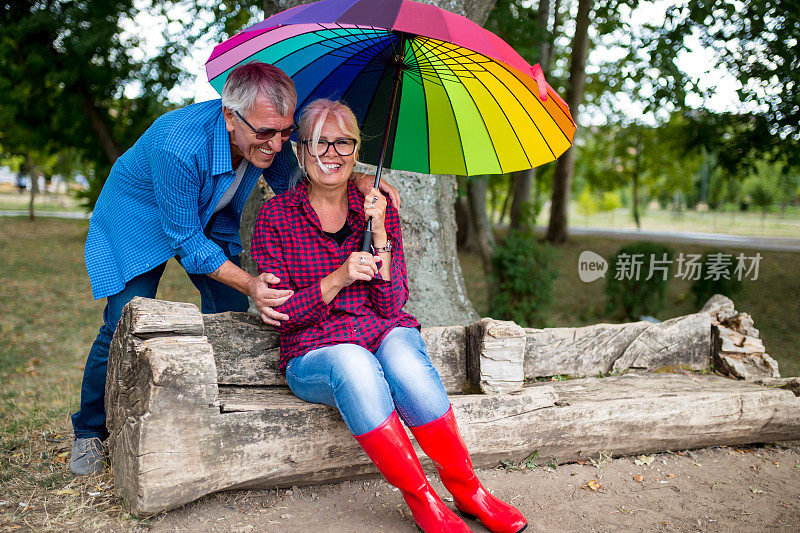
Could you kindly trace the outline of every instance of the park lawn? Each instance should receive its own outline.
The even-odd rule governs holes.
[[[80,382],[86,354],[100,324],[103,302],[93,300],[83,261],[83,247],[89,222],[81,220],[39,219],[33,223],[21,218],[0,218],[0,283],[0,339],[0,502],[9,502],[0,509],[0,529],[11,524],[26,524],[33,529],[116,529],[141,523],[124,512],[119,501],[111,495],[110,473],[85,478],[73,478],[67,468],[71,446],[70,414],[78,409]],[[780,362],[783,375],[800,375],[800,360],[795,349],[800,342],[800,275],[800,254],[761,252],[764,257],[758,281],[747,281],[742,292],[735,300],[738,309],[752,314],[770,352]],[[555,298],[549,323],[536,326],[577,326],[603,321],[604,298],[602,281],[585,284],[577,277],[577,258],[581,250],[592,250],[608,258],[624,241],[577,237],[561,249],[560,272],[554,287]],[[199,304],[199,296],[176,261],[170,261],[159,289],[158,298]],[[485,316],[488,288],[477,257],[461,255],[468,290],[479,312]],[[688,282],[671,281],[663,319],[696,311],[688,291]],[[695,252],[700,248],[675,244],[676,251]]]
[[[83,211],[80,200],[76,199],[73,195],[64,194],[48,193],[35,196],[34,207],[35,212],[61,211],[78,212]],[[28,210],[30,201],[30,197],[29,192],[25,191],[24,193],[12,192],[0,192],[0,210]]]
[[[100,325],[104,302],[93,300],[83,258],[88,221],[41,218],[32,223],[20,218],[0,218],[0,284],[0,339],[0,494],[0,500],[14,506],[0,508],[0,530],[4,525],[28,523],[34,530],[75,528],[102,529],[129,517],[111,494],[110,474],[78,479],[68,472],[72,428],[68,415],[78,409],[81,377],[86,355]],[[199,303],[199,296],[177,263],[170,261],[157,297]]]

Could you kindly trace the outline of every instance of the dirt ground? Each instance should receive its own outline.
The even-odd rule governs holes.
[[[800,442],[751,447],[724,447],[623,458],[596,458],[591,462],[554,467],[541,465],[533,469],[482,469],[477,472],[489,490],[518,507],[529,520],[528,532],[605,532],[628,531],[703,532],[800,531]],[[157,532],[188,531],[272,532],[364,532],[376,530],[391,532],[412,532],[416,530],[399,492],[380,479],[369,479],[322,486],[294,487],[290,489],[219,493],[150,520],[151,530]],[[442,496],[449,497],[437,477],[431,476],[433,487]],[[474,532],[487,531],[479,522],[466,520]]]

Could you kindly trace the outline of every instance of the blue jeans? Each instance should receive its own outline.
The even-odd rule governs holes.
[[[122,291],[107,298],[107,302],[103,315],[103,324],[90,350],[84,370],[81,392],[81,401],[80,410],[71,416],[75,438],[97,437],[104,439],[108,437],[104,400],[106,375],[110,343],[124,306],[136,296],[155,298],[159,281],[164,271],[166,263],[130,280]],[[205,275],[195,274],[188,274],[189,278],[199,291],[201,296],[201,312],[206,313],[215,313],[229,311],[246,311],[249,306],[247,297],[236,290],[212,279]],[[229,258],[235,265],[240,266],[239,256]]]
[[[355,344],[339,344],[316,349],[289,361],[286,372],[287,383],[295,395],[308,402],[326,404],[338,408],[349,430],[356,436],[362,435],[376,428],[388,418],[395,409],[408,427],[416,427],[440,418],[449,410],[450,403],[438,373],[429,360],[420,332],[416,329],[398,327],[389,332],[375,353]]]

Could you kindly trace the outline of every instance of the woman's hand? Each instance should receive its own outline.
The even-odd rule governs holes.
[[[373,256],[367,252],[353,252],[340,267],[321,280],[320,286],[323,302],[330,303],[342,289],[353,284],[356,281],[371,281],[378,271],[377,262],[381,258]]]
[[[366,198],[374,188],[375,176],[367,174],[361,173],[360,176],[354,177],[353,180],[360,193]],[[394,206],[399,210],[401,203],[401,199],[398,190],[383,179],[380,181],[380,190],[390,198]]]
[[[364,205],[365,219],[372,218],[372,229],[373,233],[385,233],[385,217],[387,205],[387,201],[381,192],[373,187],[365,197]]]
[[[374,277],[378,270],[376,259],[370,252],[353,252],[337,270],[339,281],[342,288],[346,287],[357,281],[371,281]]]

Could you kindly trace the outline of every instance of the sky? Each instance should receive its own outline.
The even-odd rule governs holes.
[[[676,60],[683,71],[700,80],[701,88],[715,88],[714,94],[705,102],[696,95],[691,95],[687,103],[693,107],[705,107],[718,111],[732,111],[741,106],[736,91],[739,87],[738,82],[726,72],[714,68],[714,53],[700,45],[699,39],[695,38],[691,51],[681,53]],[[186,82],[172,90],[169,95],[171,100],[176,101],[193,98],[196,103],[220,97],[206,80],[204,65],[216,43],[212,38],[202,38],[196,45],[182,65],[186,72],[196,72],[198,76],[188,78]],[[164,18],[153,15],[146,10],[147,0],[140,0],[142,8],[136,18],[125,25],[127,30],[139,36],[143,40],[141,54],[153,54],[169,35],[180,28],[168,28]],[[644,24],[659,24],[667,8],[677,3],[673,1],[657,0],[641,6],[626,15],[627,20],[634,27]],[[630,117],[651,123],[655,121],[655,117],[643,115],[643,105],[633,101],[623,92],[616,97],[617,107]],[[607,120],[602,109],[584,109],[578,120],[585,126],[602,124]],[[589,63],[593,57],[608,57],[616,52],[611,48],[597,47],[590,52]],[[140,88],[132,85],[125,90],[135,94]],[[591,63],[586,70],[591,72]],[[181,20],[191,19],[187,16]]]

